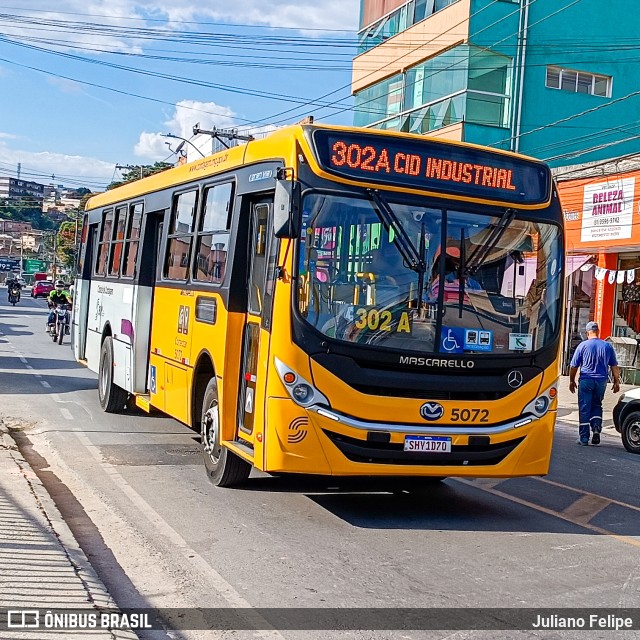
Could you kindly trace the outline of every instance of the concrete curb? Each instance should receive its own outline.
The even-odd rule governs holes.
[[[0,571],[0,584],[3,588],[0,598],[0,606],[20,608],[63,608],[88,610],[93,607],[118,609],[116,605],[85,555],[43,484],[19,451],[4,422],[0,418],[0,490],[7,526],[0,528],[0,554],[5,558]],[[134,640],[138,638],[132,631],[94,630],[82,633],[82,637],[125,640]],[[7,638],[40,638],[41,632],[13,631],[7,633]],[[72,630],[46,631],[47,636],[68,638],[75,634]]]

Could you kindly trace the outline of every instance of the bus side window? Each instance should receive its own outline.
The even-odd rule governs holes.
[[[127,210],[127,206],[116,208],[116,213],[114,231],[114,236],[110,254],[109,267],[108,272],[110,276],[119,276],[125,232]]]
[[[138,203],[130,206],[125,244],[124,245],[124,260],[122,272],[122,277],[133,278],[136,273],[136,262],[138,253],[140,233],[143,209],[143,203]]]
[[[87,256],[87,240],[89,232],[88,227],[89,227],[88,214],[85,213],[83,217],[78,259],[76,266],[76,275],[83,278],[85,263]],[[89,263],[91,265],[91,259]],[[93,247],[94,251],[95,247]]]
[[[197,235],[196,254],[196,261],[194,270],[195,280],[218,284],[223,282],[229,247],[230,225],[232,209],[233,183],[225,183],[208,188],[205,193],[205,202]]]
[[[96,266],[96,275],[106,276],[107,272],[107,265],[113,222],[113,210],[110,209],[103,212],[103,217]]]
[[[173,209],[167,244],[163,275],[166,280],[186,280],[188,275],[189,259],[194,217],[197,204],[197,190],[181,193],[174,197]]]

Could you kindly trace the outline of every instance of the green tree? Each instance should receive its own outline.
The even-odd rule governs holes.
[[[62,222],[57,232],[56,247],[57,257],[64,266],[70,269],[74,267],[76,250],[76,238],[81,236],[81,229],[76,233],[76,225],[75,221]]]
[[[21,198],[0,201],[0,217],[11,220],[31,223],[34,229],[43,230],[50,230],[55,228],[55,223],[43,214],[40,201],[30,196],[22,196]]]
[[[173,168],[172,164],[164,162],[157,162],[152,165],[143,165],[127,166],[127,168],[124,172],[121,180],[112,182],[107,186],[107,190],[115,188],[127,183]]]

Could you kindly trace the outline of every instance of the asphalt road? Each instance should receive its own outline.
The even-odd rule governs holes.
[[[202,468],[197,434],[169,418],[138,413],[106,415],[99,408],[95,375],[74,362],[69,345],[58,346],[44,333],[46,303],[25,298],[15,308],[7,306],[4,291],[0,295],[0,418],[17,430],[21,449],[38,471],[91,562],[120,607],[556,607],[640,607],[640,457],[626,453],[617,437],[606,435],[601,447],[576,447],[575,428],[561,423],[557,426],[551,474],[545,478],[468,481],[449,479],[437,487],[398,494],[368,483],[338,487],[335,482],[254,474],[246,488],[231,490],[211,487]],[[266,631],[247,633],[246,637],[293,638],[455,638],[572,637],[573,632],[474,632]],[[245,638],[242,632],[204,632],[168,633],[167,637]],[[578,637],[612,637],[610,632],[593,631]]]

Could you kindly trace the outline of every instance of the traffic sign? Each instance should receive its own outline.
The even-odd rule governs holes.
[[[4,272],[19,271],[20,269],[20,263],[19,259],[5,258],[0,258],[0,272]]]
[[[23,259],[24,271],[25,273],[30,274],[46,271],[47,262],[39,259]]]

